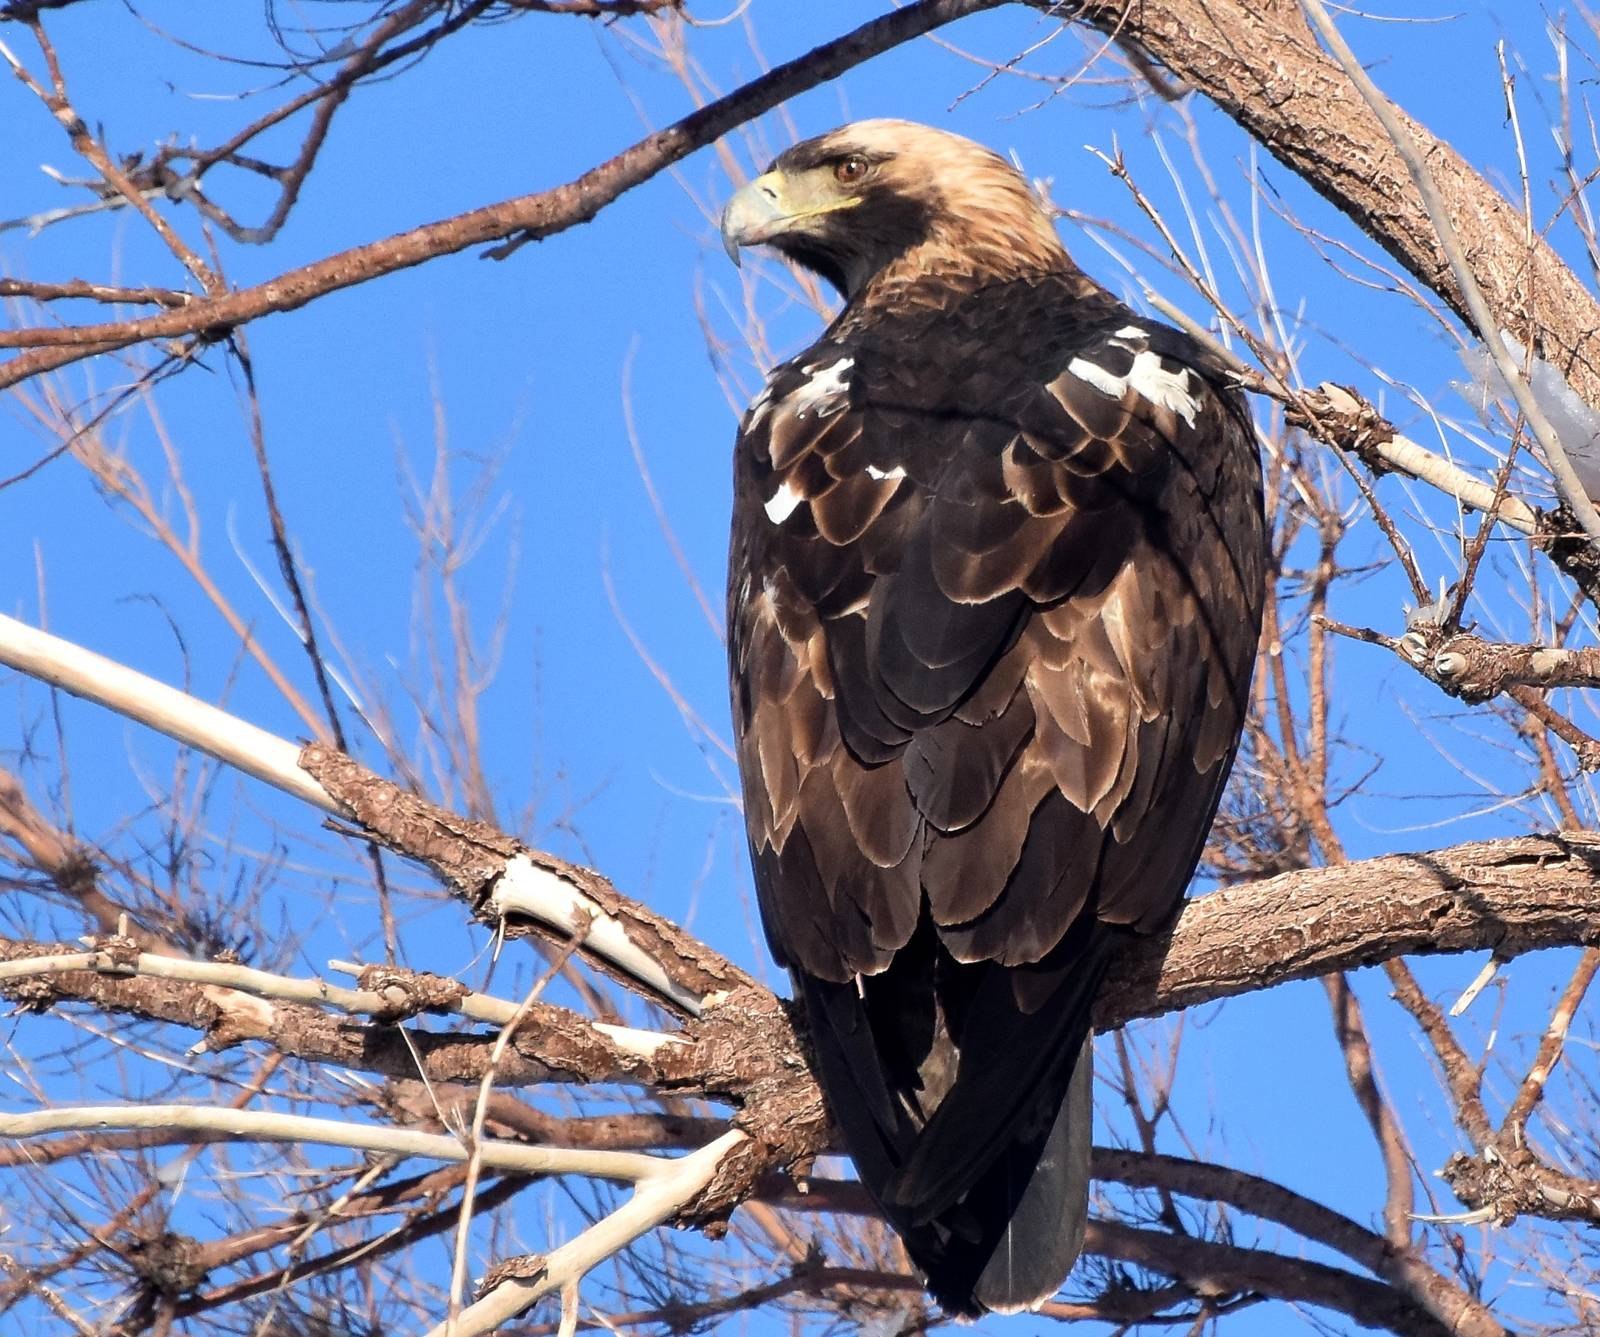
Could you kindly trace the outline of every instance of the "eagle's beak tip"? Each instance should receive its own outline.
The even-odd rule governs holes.
[[[789,216],[780,203],[776,175],[770,173],[745,185],[730,198],[721,216],[720,229],[725,250],[736,266],[741,264],[740,247],[768,241],[781,227]]]

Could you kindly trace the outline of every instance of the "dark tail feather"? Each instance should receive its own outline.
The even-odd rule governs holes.
[[[958,1202],[931,1219],[913,1225],[887,1210],[934,1297],[953,1315],[977,1316],[988,1310],[1012,1313],[1030,1308],[1054,1295],[1069,1274],[1082,1246],[1087,1208],[1092,1120],[1092,1039],[1085,1037],[1077,1054],[1063,1102],[1043,1135],[1015,1141],[993,1159],[989,1172]]]
[[[1009,1314],[1034,1307],[1054,1294],[1070,1272],[1082,1248],[1087,1218],[1092,1121],[1093,1073],[1092,1036],[1086,1036],[1073,1070],[1067,1094],[1005,1232],[972,1291],[975,1298],[986,1309]]]
[[[867,979],[865,989],[797,976],[811,1022],[812,1041],[829,1102],[861,1179],[903,1241],[935,1298],[951,1314],[975,1316],[987,1310],[1021,1311],[1052,1296],[1069,1273],[1083,1243],[1092,1121],[1092,1044],[1088,1011],[1111,947],[1097,934],[1031,1012],[1015,1010],[1012,982],[997,971],[972,999],[978,1015],[967,1016],[967,1038],[984,1037],[961,1056],[959,1077],[925,1126],[893,1092],[916,1088],[916,1057],[927,1052],[928,1036],[897,1054],[869,1019],[869,998],[891,979]]]
[[[879,1189],[904,1221],[934,1221],[992,1177],[991,1172],[1001,1154],[1038,1154],[1066,1094],[1085,1039],[1090,1035],[1093,1000],[1117,942],[1115,932],[1101,928],[1079,939],[1067,964],[1041,964],[1031,981],[999,969],[986,969],[970,1001],[961,1030],[961,1055],[955,1082],[909,1147],[902,1147],[902,1163],[894,1179]],[[1018,993],[1030,988],[1037,991],[1030,1011],[1019,1007]]]

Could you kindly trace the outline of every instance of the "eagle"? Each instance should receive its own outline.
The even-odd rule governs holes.
[[[1086,1224],[1092,1119],[1092,1005],[1124,945],[1169,923],[1196,868],[1241,736],[1261,619],[1265,547],[1259,458],[1247,409],[1220,362],[1189,336],[1136,314],[1073,264],[1032,188],[1005,159],[966,138],[903,120],[862,120],[794,146],[730,199],[720,223],[727,250],[765,243],[837,289],[844,306],[810,348],[773,369],[737,432],[728,600],[732,711],[755,884],[767,938],[803,1003],[819,1083],[858,1174],[942,1306],[959,1316],[1033,1308],[1060,1289],[1081,1248]]]

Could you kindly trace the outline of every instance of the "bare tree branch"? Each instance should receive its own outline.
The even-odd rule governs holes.
[[[1590,688],[1600,687],[1600,648],[1566,648],[1488,642],[1468,632],[1448,636],[1431,654],[1432,674],[1468,702],[1487,701],[1513,685],[1545,689],[1567,687]]]
[[[485,1139],[471,1153],[458,1137],[273,1112],[188,1105],[135,1105],[69,1106],[18,1114],[0,1113],[0,1136],[21,1138],[91,1129],[179,1129],[227,1139],[303,1143],[350,1148],[404,1157],[423,1157],[457,1164],[476,1154],[487,1167],[533,1175],[578,1174],[630,1182],[647,1182],[671,1174],[674,1162],[642,1153],[589,1149],[544,1148]]]
[[[883,52],[956,19],[997,6],[1005,0],[917,0],[779,67],[640,142],[564,186],[471,211],[323,259],[252,287],[194,301],[184,307],[137,320],[99,325],[0,332],[0,347],[29,349],[0,366],[0,390],[87,356],[149,340],[196,336],[211,342],[238,325],[267,314],[293,310],[327,294],[478,245],[515,236],[541,240],[589,221],[616,198],[737,126]]]
[[[1188,902],[1171,931],[1130,948],[1107,984],[1095,1016],[1099,1029],[1404,955],[1493,950],[1502,960],[1544,948],[1600,942],[1600,836],[1571,833],[1499,840],[1302,870],[1216,891]],[[550,1066],[589,1081],[635,1080],[681,1088],[696,1073],[722,1073],[698,1090],[748,1089],[791,1066],[805,1069],[792,1038],[757,1063],[752,1060],[782,1032],[768,1033],[735,1063],[708,1060],[743,1014],[747,1027],[776,1003],[765,990],[743,983],[683,1032],[684,1044],[620,1046],[603,1029],[563,1009],[538,1004],[518,1039],[549,1048]],[[0,979],[0,993],[37,1006],[58,999],[78,999],[206,1030],[214,1019],[197,986],[97,972],[12,971]],[[370,1045],[335,1046],[318,1026],[294,1024],[282,1006],[277,1027],[305,1037],[260,1036],[301,1055],[404,1076],[404,1062],[375,1066]],[[487,1046],[466,1037],[418,1036],[452,1054],[450,1080],[479,1080],[488,1060]],[[8,942],[0,956],[15,963],[60,952],[56,945]],[[509,1054],[503,1084],[551,1079],[517,1071]],[[418,831],[417,848],[433,848],[433,832]],[[634,907],[640,926],[657,919],[645,907]]]

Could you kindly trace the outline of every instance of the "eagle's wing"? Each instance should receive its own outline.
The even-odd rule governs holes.
[[[739,442],[729,604],[734,707],[759,890],[775,952],[798,970],[836,982],[881,971],[912,936],[925,893],[941,939],[959,961],[1038,962],[1086,907],[1104,921],[1153,929],[1175,909],[1205,836],[1240,725],[1256,635],[1262,550],[1254,446],[1241,410],[1197,371],[1148,346],[1170,332],[1129,327],[1078,349],[1049,383],[966,388],[970,406],[918,410],[844,350],[821,346],[778,371],[745,419]]]
[[[1192,365],[1199,352],[1176,332],[1106,321],[1093,333],[1069,331],[1035,372],[992,356],[942,356],[937,368],[825,342],[776,372],[743,423],[738,445],[729,605],[734,714],[758,893],[773,950],[794,970],[810,1009],[825,1081],[861,1173],[917,1252],[915,1230],[969,1193],[1007,1145],[1061,1102],[1117,926],[1157,928],[1179,903],[1212,819],[1243,718],[1257,633],[1263,548],[1254,439],[1238,401]]]

